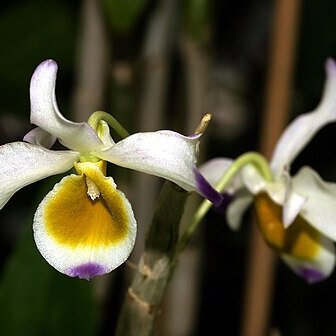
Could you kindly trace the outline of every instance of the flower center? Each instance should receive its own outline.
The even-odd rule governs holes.
[[[282,220],[282,207],[272,201],[267,194],[261,193],[256,196],[254,202],[257,220],[258,225],[263,236],[268,245],[269,245],[279,253],[289,254],[294,257],[302,259],[313,259],[318,252],[320,244],[321,237],[320,233],[311,226],[300,216],[298,216],[289,228],[285,229]]]
[[[121,243],[128,235],[130,220],[124,197],[116,188],[112,178],[105,177],[103,173],[106,165],[102,160],[96,164],[89,162],[75,164],[75,168],[82,176],[72,175],[66,177],[57,185],[57,189],[45,204],[44,209],[46,227],[50,235],[59,243],[74,247],[79,245],[95,247],[102,246],[109,246]]]

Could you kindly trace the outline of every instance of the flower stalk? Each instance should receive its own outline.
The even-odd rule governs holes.
[[[185,191],[170,182],[165,182],[159,197],[153,220],[146,235],[145,250],[141,258],[136,272],[131,285],[128,290],[126,297],[121,310],[115,335],[118,336],[126,335],[131,336],[139,336],[152,335],[154,331],[154,323],[160,309],[161,302],[171,275],[173,257],[174,257],[178,239],[179,224],[184,210],[184,206],[188,195]]]
[[[252,165],[260,174],[264,179],[268,181],[272,181],[273,175],[267,162],[265,158],[260,154],[256,152],[248,152],[238,157],[227,169],[218,183],[215,188],[219,193],[225,193],[230,183],[239,173],[244,167],[248,165]],[[206,200],[204,200],[200,205],[196,211],[193,218],[188,227],[187,227],[179,241],[176,253],[176,259],[178,256],[187,246],[202,219],[203,219],[212,206],[212,203]]]
[[[130,135],[126,129],[120,124],[118,120],[108,113],[103,111],[97,111],[93,113],[92,113],[88,120],[88,124],[95,130],[98,130],[99,125],[100,121],[105,121],[119,136],[123,139],[129,136]]]

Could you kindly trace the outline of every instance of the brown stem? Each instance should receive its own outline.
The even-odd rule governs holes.
[[[177,4],[177,0],[163,0],[157,1],[158,5],[150,19],[145,39],[141,63],[141,95],[139,99],[139,108],[138,112],[139,118],[138,131],[155,131],[163,128],[164,124],[165,104],[167,96],[167,87],[171,45],[171,35]],[[159,188],[159,181],[151,176],[140,173],[136,173],[134,183],[134,208],[140,228],[138,234],[138,238],[133,255],[136,260],[143,250],[144,235],[143,228],[151,219],[152,211]],[[146,197],[143,197],[143,190],[146,190]]]
[[[104,103],[103,99],[106,85],[107,76],[106,76],[109,63],[108,57],[109,51],[109,46],[107,40],[107,34],[105,30],[103,17],[101,11],[99,0],[84,0],[82,7],[81,24],[79,36],[77,63],[76,84],[74,92],[73,103],[74,119],[80,121],[86,121],[92,112],[104,109]]]
[[[184,210],[184,206],[187,198],[187,193],[172,183],[167,181],[160,193],[154,217],[147,233],[145,244],[145,251],[140,260],[139,265],[122,307],[115,336],[140,336],[151,335],[154,333],[155,321],[160,309],[160,305],[170,277],[171,268],[171,264],[178,239],[179,223]]]
[[[272,45],[270,59],[270,65],[267,86],[266,98],[261,136],[261,152],[269,159],[278,139],[287,122],[290,100],[290,95],[295,51],[296,33],[298,22],[300,4],[300,0],[277,0],[275,4],[275,12]],[[267,334],[270,312],[270,307],[275,267],[274,257],[271,251],[264,243],[255,225],[254,224],[252,234],[249,255],[242,326],[242,336],[258,336]]]

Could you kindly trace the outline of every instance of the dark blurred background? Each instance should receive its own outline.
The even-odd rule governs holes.
[[[59,66],[56,92],[60,110],[70,120],[85,121],[94,110],[104,110],[115,115],[130,132],[171,129],[188,135],[195,129],[202,115],[208,112],[213,113],[213,120],[203,139],[200,162],[218,156],[235,157],[247,151],[258,149],[265,97],[265,89],[270,53],[275,1],[219,0],[85,0],[81,1],[69,0],[2,0],[0,8],[0,144],[20,140],[32,127],[29,123],[29,80],[36,66],[47,58],[55,59]],[[0,213],[0,335],[112,335],[122,300],[133,273],[127,263],[110,274],[89,282],[68,278],[51,268],[39,254],[33,243],[31,225],[34,211],[43,197],[61,177],[56,176],[26,187],[16,194]],[[191,335],[238,335],[241,329],[248,250],[251,222],[248,215],[240,231],[232,233],[219,213],[211,211],[201,226],[177,271],[165,298],[158,328],[160,335],[184,336]],[[332,0],[302,0],[297,27],[295,61],[288,122],[298,114],[312,110],[320,99],[325,76],[324,64],[327,57],[336,57],[336,2]],[[282,263],[278,261],[273,289],[268,335],[336,336],[335,302],[336,298],[336,274],[320,284],[309,285],[295,275]],[[144,231],[151,218],[154,204],[161,183],[159,179],[138,174],[109,165],[109,172],[131,201],[139,224],[139,237],[131,262],[137,262],[143,248]],[[320,132],[300,155],[292,167],[293,173],[304,164],[312,166],[327,180],[336,181],[335,125],[329,125]]]

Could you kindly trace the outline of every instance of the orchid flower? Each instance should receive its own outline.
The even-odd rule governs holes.
[[[336,121],[336,63],[330,59],[326,63],[326,81],[321,102],[314,111],[298,116],[285,130],[279,140],[269,164],[261,155],[254,153],[246,154],[234,161],[223,158],[214,159],[206,163],[200,170],[212,185],[219,184],[217,189],[230,195],[233,199],[226,208],[227,223],[234,229],[238,228],[245,210],[253,203],[259,228],[265,240],[283,259],[296,273],[311,283],[318,282],[330,275],[335,265],[335,251],[333,242],[336,238],[336,184],[324,181],[311,167],[302,167],[295,176],[290,176],[290,165],[300,152],[320,129],[327,124]]]
[[[37,67],[32,77],[30,85],[31,113],[31,123],[37,126],[24,137],[24,142],[8,143],[0,147],[1,164],[0,169],[0,210],[15,192],[27,185],[52,175],[63,173],[74,167],[77,173],[66,176],[47,194],[37,208],[33,222],[34,237],[38,249],[48,263],[60,272],[70,276],[87,279],[109,272],[117,267],[127,259],[134,245],[136,233],[136,222],[130,203],[122,192],[118,190],[112,177],[106,177],[106,161],[125,167],[168,179],[188,191],[196,191],[218,205],[223,198],[206,181],[197,169],[195,165],[200,132],[188,137],[172,131],[165,130],[154,132],[133,134],[116,143],[110,135],[109,124],[120,128],[111,115],[104,112],[94,112],[87,122],[74,123],[68,120],[58,111],[55,95],[55,88],[57,65],[53,60],[46,60]],[[54,150],[50,149],[57,139],[69,150]]]

